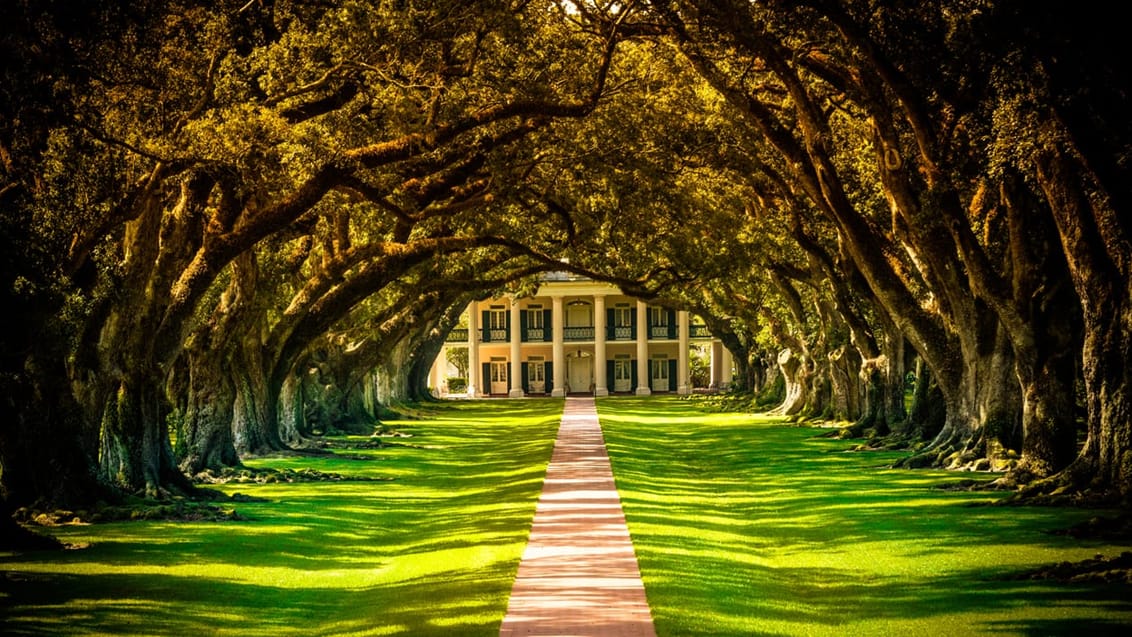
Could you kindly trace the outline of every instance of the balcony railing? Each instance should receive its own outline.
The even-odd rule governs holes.
[[[607,330],[607,340],[622,341],[635,340],[636,336],[635,331],[632,326],[610,326]]]
[[[564,328],[564,341],[592,341],[595,337],[595,328],[591,326],[573,326]],[[631,341],[636,339],[635,329],[631,326],[607,326],[606,331],[606,341]],[[484,328],[480,330],[481,342],[509,342],[510,336],[508,329],[498,329]],[[668,325],[654,325],[649,327],[649,339],[677,339],[676,326]],[[542,328],[528,328],[525,332],[523,342],[552,342],[552,334],[550,329]],[[447,334],[446,343],[466,343],[468,339],[468,328],[454,328]],[[689,325],[689,337],[694,339],[712,338],[712,334],[706,325]]]
[[[523,336],[523,342],[551,342],[551,330],[543,328],[527,328]]]
[[[594,340],[595,331],[594,327],[590,326],[580,327],[568,326],[564,328],[564,333],[563,337],[565,341],[590,341]]]
[[[505,328],[483,328],[481,331],[481,338],[482,342],[508,342],[510,338],[509,330]]]

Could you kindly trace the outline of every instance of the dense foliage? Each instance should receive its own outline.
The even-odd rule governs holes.
[[[205,468],[239,463],[241,455],[301,445],[315,427],[350,427],[373,417],[380,404],[425,397],[428,367],[468,301],[507,288],[525,290],[537,272],[564,266],[702,316],[736,357],[738,386],[757,392],[782,382],[781,414],[838,418],[886,442],[923,445],[910,464],[1011,469],[1002,483],[1036,493],[1064,491],[1126,497],[1132,489],[1132,266],[1128,220],[1128,70],[1108,7],[1086,14],[1063,2],[845,2],[827,0],[589,2],[580,0],[223,2],[86,2],[6,4],[0,115],[0,263],[10,326],[0,337],[0,480],[6,507],[193,491],[189,477]],[[903,395],[914,375],[917,400],[906,409]]]

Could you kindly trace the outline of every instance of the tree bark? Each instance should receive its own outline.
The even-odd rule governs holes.
[[[233,406],[233,436],[236,449],[241,456],[265,454],[290,449],[280,438],[278,419],[278,409],[280,389],[271,383],[263,359],[263,346],[256,335],[249,335],[241,346],[242,357],[239,364],[232,367],[233,381],[236,394]]]
[[[1082,353],[1087,413],[1087,436],[1078,456],[1064,471],[1034,486],[1035,491],[1073,490],[1078,491],[1092,490],[1103,496],[1113,494],[1126,497],[1132,494],[1132,258],[1126,249],[1131,240],[1114,210],[1090,198],[1077,176],[1089,173],[1060,149],[1060,136],[1051,131],[1051,143],[1038,158],[1037,170],[1041,185],[1053,211],[1075,289],[1082,303],[1085,338]]]
[[[942,393],[933,378],[930,369],[921,357],[917,356],[915,364],[915,387],[908,417],[900,432],[918,440],[933,440],[943,428],[946,417],[946,408]]]
[[[240,461],[235,446],[232,427],[234,412],[235,394],[230,375],[225,373],[217,360],[189,362],[188,385],[185,389],[185,406],[182,414],[177,443],[180,470],[191,476],[206,470],[238,465]]]
[[[810,387],[807,365],[802,357],[789,348],[785,348],[779,352],[777,359],[778,366],[785,382],[785,394],[781,403],[772,413],[787,416],[792,416],[801,412],[808,402]]]
[[[129,493],[153,498],[169,496],[171,491],[181,494],[190,494],[195,490],[175,463],[166,424],[166,416],[170,411],[159,382],[152,377],[141,374],[130,374],[122,377],[110,399],[106,401],[103,415],[99,464],[102,480]]]

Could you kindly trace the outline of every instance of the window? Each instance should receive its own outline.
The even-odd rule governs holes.
[[[633,311],[632,307],[627,304],[617,304],[614,309],[614,327],[630,327],[632,324],[632,317]]]
[[[489,329],[493,330],[506,330],[507,314],[507,309],[501,306],[491,306],[489,313]]]
[[[495,342],[508,340],[507,325],[507,309],[503,306],[494,305],[489,308],[488,321],[489,341]]]
[[[542,307],[539,305],[533,305],[528,307],[527,323],[528,329],[534,330],[536,329],[540,330],[544,328],[544,313]]]

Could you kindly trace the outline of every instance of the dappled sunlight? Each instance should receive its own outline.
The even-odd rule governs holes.
[[[147,521],[52,528],[64,542],[90,544],[89,549],[52,554],[26,554],[0,558],[0,602],[4,608],[6,631],[30,633],[183,635],[190,634],[272,635],[291,634],[419,635],[424,634],[497,635],[534,512],[562,407],[562,401],[515,401],[514,405],[481,402],[441,404],[430,410],[436,417],[403,421],[413,437],[395,439],[401,445],[342,452],[372,458],[365,461],[339,455],[257,458],[247,463],[257,467],[310,469],[347,476],[377,477],[382,480],[222,485],[213,489],[257,498],[231,504],[247,521],[186,523]],[[515,420],[507,412],[519,406]]]
[[[1129,547],[1098,542],[1082,542],[1049,533],[1099,513],[1094,511],[1032,507],[973,506],[1001,500],[1003,493],[946,491],[935,487],[971,477],[942,471],[907,471],[886,468],[900,453],[845,453],[852,442],[817,436],[822,432],[762,417],[702,412],[693,401],[657,397],[600,402],[599,410],[619,490],[659,635],[775,634],[780,635],[976,635],[1013,631],[1035,634],[1062,634],[1067,616],[1100,635],[1110,626],[1132,624],[1132,604],[1126,586],[1062,585],[1009,578],[1048,563],[1086,559],[1100,552],[1112,556]]]
[[[141,521],[54,527],[52,534],[85,550],[0,556],[0,599],[8,632],[50,634],[256,635],[311,634],[400,635],[498,635],[522,556],[544,567],[528,579],[542,606],[528,605],[525,626],[537,625],[546,609],[594,609],[614,624],[629,611],[609,602],[608,592],[634,586],[617,568],[639,564],[658,635],[946,635],[1111,633],[1132,623],[1132,605],[1125,586],[1063,585],[1014,577],[1043,564],[1117,554],[1128,547],[1052,534],[1098,512],[1055,508],[982,506],[1003,498],[1001,493],[940,490],[972,474],[886,469],[899,453],[845,453],[851,442],[819,437],[814,430],[750,415],[704,413],[691,401],[652,396],[598,401],[606,446],[613,463],[615,486],[585,475],[604,460],[599,453],[577,454],[578,474],[546,473],[562,401],[497,401],[438,405],[433,417],[404,421],[411,445],[365,450],[371,461],[335,456],[260,458],[256,466],[300,468],[393,480],[225,485],[213,488],[258,499],[231,503],[248,521],[204,522]],[[579,553],[580,535],[597,540],[633,537],[629,552],[599,548]],[[542,532],[568,540],[526,544],[535,525]],[[521,409],[519,420],[509,421],[510,408]]]

